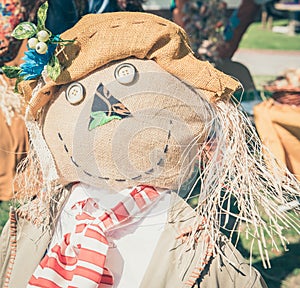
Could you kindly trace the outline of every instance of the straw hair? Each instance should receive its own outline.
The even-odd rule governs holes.
[[[74,39],[74,43],[63,48],[58,54],[63,70],[55,82],[51,80],[47,81],[46,85],[40,90],[36,98],[30,100],[31,112],[35,116],[40,108],[44,106],[50,99],[57,85],[65,84],[82,78],[97,69],[113,61],[134,57],[141,59],[155,60],[163,69],[195,88],[202,90],[209,100],[220,99],[227,100],[238,87],[238,82],[214,68],[211,64],[199,60],[194,57],[186,34],[183,29],[168,20],[152,14],[135,12],[119,12],[117,13],[95,14],[86,15],[72,28],[60,35],[62,39]],[[26,98],[30,97],[31,90],[25,80],[20,87]]]

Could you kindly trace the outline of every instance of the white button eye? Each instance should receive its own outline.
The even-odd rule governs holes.
[[[73,105],[76,105],[82,102],[85,96],[84,93],[84,88],[79,82],[75,82],[71,84],[70,84],[66,92],[66,98],[69,103]]]
[[[131,65],[133,64],[125,63],[123,63],[116,67],[114,74],[116,80],[121,84],[126,85],[131,83],[135,80],[136,70],[135,66]]]

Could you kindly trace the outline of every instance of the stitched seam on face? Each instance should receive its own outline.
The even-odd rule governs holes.
[[[67,146],[64,142],[64,140],[60,132],[58,132],[57,135],[63,146],[65,152],[66,152],[69,157],[71,161],[76,167],[81,169],[84,174],[92,178],[96,178],[102,180],[112,180],[118,182],[124,182],[134,180],[138,180],[142,178],[143,176],[142,174],[132,177],[129,179],[112,179],[108,177],[103,177],[94,175],[91,173],[83,169],[77,162],[74,158],[72,154],[71,156]],[[168,133],[167,139],[167,143],[165,146],[163,150],[165,156],[168,152],[169,143],[171,136],[171,130],[169,130]],[[146,175],[151,175],[154,171],[155,173],[155,168],[152,168],[142,173]],[[160,158],[158,162],[157,161],[156,166],[163,166],[163,158]],[[170,124],[172,124],[172,121],[170,121]]]

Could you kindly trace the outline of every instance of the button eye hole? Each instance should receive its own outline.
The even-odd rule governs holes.
[[[135,80],[136,75],[137,71],[134,65],[133,65],[129,63],[122,63],[115,68],[114,75],[115,79],[121,84],[126,85],[132,84]]]
[[[66,92],[66,98],[69,103],[73,105],[77,105],[81,103],[84,100],[85,96],[85,90],[83,86],[78,82],[73,82],[75,83],[70,84]]]

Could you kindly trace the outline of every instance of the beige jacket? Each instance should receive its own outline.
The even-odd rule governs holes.
[[[176,203],[169,213],[169,218],[145,275],[144,276],[140,288],[173,288],[188,287],[215,288],[219,287],[224,288],[254,288],[267,287],[260,275],[254,268],[249,266],[240,254],[223,235],[220,239],[220,247],[223,251],[226,257],[218,256],[214,257],[206,267],[200,279],[194,279],[196,284],[192,285],[185,284],[191,279],[192,274],[199,263],[199,256],[201,252],[201,245],[197,245],[189,250],[180,239],[176,239],[178,232],[192,224],[196,215],[188,204],[180,198],[176,197]],[[11,254],[10,241],[9,222],[5,227],[2,234],[0,244],[0,265],[1,287],[20,288],[26,287],[26,284],[43,256],[51,238],[50,233],[34,226],[24,219],[18,219],[17,224],[17,252],[15,257]]]

